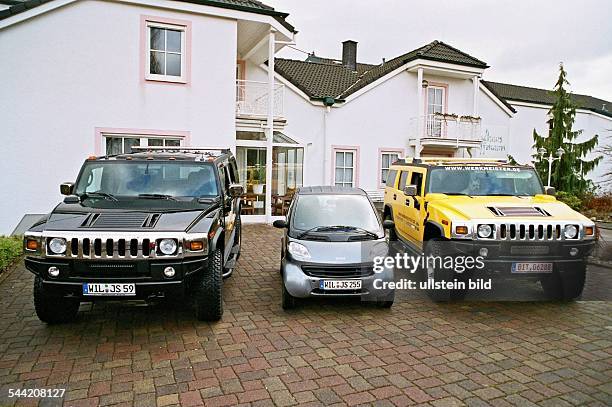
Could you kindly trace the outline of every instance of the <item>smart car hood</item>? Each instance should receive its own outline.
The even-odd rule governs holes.
[[[321,263],[333,265],[340,264],[349,264],[368,263],[373,261],[374,257],[387,255],[388,251],[388,245],[385,239],[350,242],[330,242],[289,239],[289,241],[293,241],[303,245],[307,248],[311,256],[307,263]]]

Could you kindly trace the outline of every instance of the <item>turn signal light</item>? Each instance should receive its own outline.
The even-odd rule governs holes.
[[[456,234],[463,235],[464,235],[468,234],[468,230],[467,226],[457,226],[455,230],[456,232]]]
[[[201,241],[192,241],[194,242],[190,242],[190,250],[193,251],[198,251],[203,250],[203,242]]]
[[[586,236],[590,236],[594,235],[594,227],[590,226],[591,227],[586,227],[585,230],[585,234]]]
[[[26,242],[26,247],[29,251],[30,250],[34,251],[38,249],[38,243],[36,240],[28,239]]]

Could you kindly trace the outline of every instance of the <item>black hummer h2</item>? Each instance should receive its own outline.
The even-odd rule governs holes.
[[[61,193],[68,196],[53,211],[27,231],[24,238],[25,266],[35,274],[34,299],[36,313],[41,320],[48,323],[66,322],[75,318],[80,302],[102,299],[145,299],[164,298],[177,299],[190,297],[194,299],[197,318],[203,320],[219,320],[223,314],[222,295],[223,278],[230,275],[240,254],[241,233],[240,222],[240,197],[244,188],[239,184],[235,158],[230,151],[188,148],[146,147],[129,154],[86,159],[75,183],[61,184]]]

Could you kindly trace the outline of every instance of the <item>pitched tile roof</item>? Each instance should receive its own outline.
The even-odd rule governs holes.
[[[552,105],[554,102],[554,95],[548,90],[529,87],[502,83],[487,81],[482,81],[485,86],[504,99],[508,101],[514,101],[532,103],[546,105]],[[578,94],[572,94],[571,98],[579,107],[585,109],[610,117],[612,117],[612,103],[608,101],[590,96]]]
[[[269,6],[257,0],[176,0],[185,2],[229,9],[251,12],[261,14],[269,15],[274,17],[289,30],[295,31],[294,27],[285,20],[289,13],[280,12]],[[0,10],[0,20],[36,7],[53,0],[0,0],[0,3],[11,5],[10,9]]]
[[[426,45],[378,65],[364,64],[358,64],[356,73],[343,66],[340,61],[326,58],[310,57],[305,61],[300,61],[288,59],[275,59],[275,70],[297,87],[303,91],[312,99],[319,99],[330,96],[342,100],[362,88],[379,79],[410,61],[418,59],[437,61],[482,68],[487,68],[486,63],[445,43],[436,40]]]

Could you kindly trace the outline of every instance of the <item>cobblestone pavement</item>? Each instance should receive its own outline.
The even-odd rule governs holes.
[[[348,404],[409,405],[420,403],[436,406],[471,405],[612,405],[612,305],[608,302],[579,302],[567,304],[527,302],[520,303],[470,302],[439,305],[422,298],[398,301],[390,311],[367,307],[351,301],[309,301],[290,313],[280,309],[279,232],[267,226],[245,226],[242,257],[233,277],[225,281],[225,313],[222,322],[211,324],[195,321],[190,310],[161,303],[151,306],[110,303],[82,306],[76,324],[48,327],[35,317],[32,301],[32,276],[20,266],[0,281],[0,405],[15,404],[16,398],[8,398],[8,389],[45,388],[66,388],[64,399],[19,399],[16,404],[67,405],[199,405],[205,402],[210,406],[242,404],[286,406],[301,403],[316,405]]]

